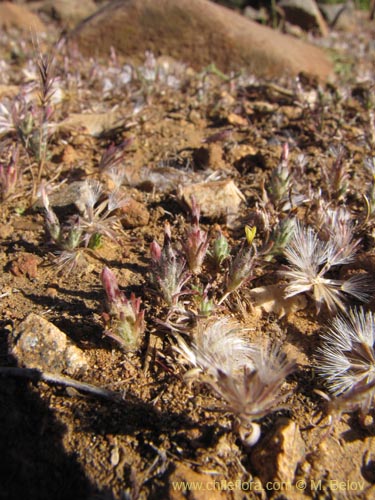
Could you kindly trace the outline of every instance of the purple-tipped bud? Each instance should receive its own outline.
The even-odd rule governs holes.
[[[119,289],[116,278],[114,274],[108,267],[104,267],[101,275],[101,279],[109,304],[116,303],[120,301],[125,298],[123,293]]]
[[[281,163],[286,164],[288,163],[289,155],[289,145],[286,141],[286,143],[284,143],[282,147],[282,151],[280,161]]]
[[[185,241],[182,246],[184,251],[189,268],[192,272],[196,273],[200,272],[201,267],[208,249],[208,242],[207,233],[199,227],[200,210],[193,195],[192,197],[192,221],[191,226],[187,229]]]
[[[155,240],[151,243],[150,248],[151,259],[155,262],[159,262],[161,258],[161,253],[162,251],[160,246]]]
[[[164,246],[168,246],[171,242],[171,228],[169,222],[165,222],[164,231]]]
[[[104,267],[101,276],[103,286],[106,293],[109,316],[106,323],[107,328],[105,333],[121,344],[127,351],[133,351],[138,349],[145,329],[144,314],[144,310],[141,310],[141,299],[135,297],[133,292],[129,300],[119,288],[115,276],[109,268]]]

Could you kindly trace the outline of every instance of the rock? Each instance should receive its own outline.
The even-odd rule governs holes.
[[[183,500],[187,498],[191,500],[223,500],[229,497],[226,492],[214,487],[216,482],[221,483],[217,476],[212,477],[207,474],[196,472],[187,466],[181,463],[177,463],[174,470],[170,476],[168,482],[170,486],[168,497],[171,500]],[[176,485],[182,485],[187,483],[199,485],[195,488],[192,487],[189,491],[183,489],[179,490]]]
[[[294,479],[297,467],[304,460],[305,454],[305,445],[300,433],[298,425],[295,422],[285,418],[281,418],[275,430],[267,435],[261,441],[254,449],[251,456],[251,461],[259,476],[263,484],[274,481],[285,484],[293,484]]]
[[[194,150],[193,154],[193,158],[195,165],[199,168],[206,169],[208,168],[214,170],[225,170],[226,166],[225,162],[223,158],[223,150],[222,146],[216,143],[211,143]]]
[[[14,228],[9,224],[4,224],[0,223],[0,238],[1,240],[5,240],[10,237],[13,233],[14,232]]]
[[[65,334],[50,322],[37,314],[31,313],[26,318],[13,332],[14,345],[12,351],[12,353],[22,367],[36,368],[42,371],[56,373],[65,373],[69,375],[75,375],[84,372],[88,369],[88,364],[82,351],[71,342]]]
[[[142,203],[130,197],[122,209],[121,222],[124,228],[129,229],[141,226],[144,226],[148,224],[150,217],[147,207]]]
[[[106,113],[73,113],[57,125],[58,131],[69,132],[80,130],[85,133],[94,137],[98,137],[104,132],[106,132],[123,124],[124,119],[120,117],[118,113],[112,112]]]
[[[79,199],[80,199],[82,186],[84,185],[84,181],[74,181],[73,183],[67,184],[62,185],[59,189],[48,194],[50,205],[53,207],[65,207],[76,204]],[[35,204],[35,207],[39,208],[43,207],[42,199],[40,197]]]
[[[246,159],[246,157],[250,157],[254,156],[258,153],[258,149],[251,145],[247,144],[240,144],[231,150],[231,159],[233,163],[235,163],[242,160],[242,161]]]
[[[63,26],[67,28],[72,28],[84,19],[90,16],[97,11],[97,6],[93,0],[79,0],[79,2],[72,0],[46,0],[39,6],[38,11],[48,15],[52,19],[60,21]]]
[[[100,55],[108,56],[110,47],[114,47],[117,53],[133,58],[135,62],[144,61],[144,55],[147,50],[157,54],[167,55],[190,64],[196,70],[213,63],[221,70],[227,72],[244,68],[260,77],[279,77],[287,74],[294,75],[303,72],[316,76],[323,80],[327,79],[333,72],[333,65],[321,49],[312,45],[256,23],[235,12],[206,0],[120,0],[109,3],[90,18],[82,22],[70,35],[70,40],[77,43],[84,54],[92,56]]]
[[[352,1],[348,1],[344,3],[334,4],[319,4],[319,7],[323,15],[330,27],[340,30],[346,31],[350,31],[353,27],[353,16],[355,12],[355,8]]]
[[[242,116],[235,113],[229,113],[227,117],[227,120],[229,124],[239,127],[247,127],[249,126],[249,122],[248,119]]]
[[[13,3],[5,1],[7,2],[0,2],[0,28],[4,29],[15,28],[24,31],[35,33],[46,32],[46,27],[36,14],[33,13],[25,6]]]
[[[72,146],[73,145],[67,144],[64,148],[61,158],[62,163],[64,163],[70,165],[74,164],[79,158],[79,154],[78,156],[76,149]]]
[[[18,276],[17,277],[25,275],[30,279],[36,278],[39,264],[41,262],[41,258],[36,255],[29,253],[24,252],[20,254],[16,259],[11,262],[10,270],[14,276]]]
[[[285,15],[285,20],[306,30],[318,30],[321,35],[325,37],[328,36],[329,30],[327,25],[315,1],[313,0],[282,0],[278,3],[278,7],[282,9]]]
[[[187,171],[171,167],[162,167],[150,168],[146,166],[145,167],[126,170],[126,182],[131,186],[136,186],[140,189],[148,191],[156,190],[165,193],[175,191],[180,184],[184,185],[205,179],[199,172]]]
[[[228,223],[237,216],[241,202],[245,201],[244,196],[232,180],[226,180],[222,181],[218,181],[198,183],[180,187],[178,191],[178,198],[191,209],[192,207],[191,197],[194,196],[203,216],[214,219],[225,218]]]

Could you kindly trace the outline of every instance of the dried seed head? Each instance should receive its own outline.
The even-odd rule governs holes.
[[[288,362],[285,355],[277,345],[264,350],[246,341],[243,329],[229,320],[224,319],[212,323],[208,323],[208,327],[198,330],[191,346],[179,337],[178,346],[174,348],[192,368],[187,374],[188,379],[197,378],[210,387],[217,396],[223,400],[223,410],[232,412],[236,416],[239,432],[247,446],[254,444],[259,437],[259,428],[256,423],[253,428],[253,421],[261,418],[270,413],[281,400],[280,389],[285,377],[295,369],[295,363]]]
[[[324,379],[332,393],[336,396],[349,393],[353,390],[373,382],[375,378],[375,319],[372,312],[366,312],[361,308],[359,309],[350,309],[348,316],[340,315],[333,319],[330,329],[322,336],[323,344],[319,351],[317,369],[320,375]],[[367,407],[366,397],[363,406]]]
[[[178,338],[178,345],[175,349],[184,359],[195,368],[199,368],[200,372],[210,373],[216,376],[219,370],[229,374],[240,369],[244,366],[252,365],[251,355],[256,347],[249,344],[246,338],[244,329],[236,322],[228,318],[223,318],[218,320],[210,321],[203,323],[199,323],[193,337],[193,341],[190,347],[182,338]]]
[[[325,274],[334,266],[348,262],[352,256],[355,246],[349,251],[337,247],[337,241],[330,239],[326,241],[321,241],[316,232],[310,227],[306,228],[297,222],[293,238],[284,253],[290,264],[286,270],[279,273],[288,279],[289,284],[286,288],[286,297],[291,297],[300,293],[308,293],[314,298],[318,312],[324,302],[331,312],[339,308],[344,310],[344,296],[343,292],[351,295],[361,300],[365,300],[369,297],[365,289],[369,287],[367,276],[354,276],[345,281],[336,279],[324,278]]]

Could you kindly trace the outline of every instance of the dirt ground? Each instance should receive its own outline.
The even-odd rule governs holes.
[[[106,181],[99,160],[109,146],[130,139],[123,160],[127,173],[124,192],[138,202],[137,209],[150,218],[145,226],[133,219],[122,231],[120,245],[105,239],[101,247],[86,256],[87,264],[70,272],[55,265],[57,248],[46,233],[43,208],[31,198],[37,165],[29,150],[19,147],[19,179],[13,192],[2,202],[0,223],[1,367],[17,366],[11,351],[13,330],[33,311],[61,329],[85,354],[90,368],[79,380],[122,394],[122,400],[107,401],[57,385],[8,376],[0,377],[1,447],[2,457],[0,499],[215,498],[375,498],[375,454],[373,413],[361,425],[356,414],[343,415],[330,434],[324,426],[324,400],[313,389],[326,390],[314,370],[316,348],[331,316],[324,310],[318,315],[310,297],[305,308],[281,317],[275,312],[254,313],[248,288],[283,282],[278,272],[286,262],[282,255],[256,266],[255,278],[221,305],[214,313],[219,317],[230,315],[247,328],[251,341],[280,340],[289,357],[297,359],[298,369],[284,384],[285,408],[262,419],[262,437],[253,450],[246,450],[232,430],[233,416],[212,410],[220,404],[205,386],[187,385],[182,377],[187,368],[179,364],[172,348],[173,336],[165,325],[168,309],[154,293],[149,279],[150,245],[155,238],[162,245],[164,222],[170,221],[174,243],[183,235],[190,214],[179,198],[178,185],[213,176],[233,180],[244,196],[239,212],[232,218],[203,216],[202,227],[209,232],[211,242],[219,226],[235,251],[244,237],[244,225],[254,225],[254,212],[281,154],[283,143],[289,142],[291,166],[302,152],[308,161],[300,184],[325,191],[322,170],[327,172],[334,159],[329,147],[344,145],[349,185],[343,199],[331,203],[346,204],[359,222],[365,218],[364,194],[371,177],[364,167],[364,160],[375,154],[374,105],[374,26],[364,22],[355,34],[334,33],[323,43],[336,62],[337,81],[323,85],[308,78],[262,82],[245,73],[225,77],[209,67],[199,74],[170,61],[166,74],[154,75],[155,65],[149,58],[128,83],[120,85],[121,60],[94,61],[82,58],[74,47],[63,47],[56,57],[55,72],[63,98],[53,103],[53,124],[43,176],[52,198],[70,183],[91,178]],[[147,330],[138,352],[127,353],[103,332],[104,292],[99,278],[104,264],[114,272],[127,297],[132,292],[142,298]],[[1,102],[11,102],[23,84],[36,79],[32,42],[23,42],[16,33],[1,34],[0,61],[6,61],[0,77]],[[255,457],[266,445],[266,438],[286,420],[295,422],[304,447],[301,461],[281,453],[281,457],[297,468],[283,485],[278,478],[279,459],[271,454],[269,469],[275,461],[276,480],[265,481],[268,468]],[[360,269],[374,278],[374,238],[370,228],[362,237],[356,263],[340,273]],[[9,147],[17,141],[17,133],[11,129],[1,135],[1,162],[9,161]],[[180,481],[196,481],[207,489],[181,492],[174,486]],[[54,209],[62,219],[75,210],[71,205]],[[206,265],[194,282],[204,284],[209,280]],[[298,218],[309,218],[307,202],[296,210]],[[97,115],[89,121],[71,117],[84,111]],[[115,125],[104,122],[101,113],[115,114]],[[263,490],[248,487],[259,478],[263,478]],[[260,248],[265,235],[260,227],[255,240]],[[41,50],[51,50],[50,39],[41,41]],[[229,130],[215,140],[203,141],[216,133]],[[374,312],[374,299],[365,306]],[[149,172],[158,172],[156,180]]]

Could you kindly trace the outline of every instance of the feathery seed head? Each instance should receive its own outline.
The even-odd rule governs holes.
[[[319,357],[317,369],[321,376],[326,382],[331,392],[336,396],[348,392],[359,384],[371,383],[375,378],[375,318],[372,312],[365,313],[364,309],[350,309],[348,316],[340,315],[335,317],[329,330],[322,336],[323,344],[319,351]]]
[[[367,300],[366,286],[368,288],[367,277],[354,276],[345,281],[325,277],[325,275],[332,267],[349,262],[355,249],[356,243],[350,251],[338,247],[337,240],[333,239],[326,241],[321,241],[315,231],[311,227],[305,228],[297,221],[293,238],[284,251],[285,255],[289,262],[287,270],[281,273],[288,279],[289,284],[286,288],[286,297],[291,297],[300,293],[308,293],[314,298],[318,312],[324,302],[331,313],[338,308],[344,309],[343,292],[362,300]]]

